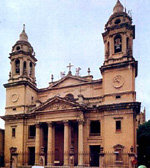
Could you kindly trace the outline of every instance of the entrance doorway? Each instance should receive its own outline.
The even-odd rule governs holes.
[[[57,124],[55,127],[55,160],[54,162],[56,166],[62,166],[64,162],[64,125],[60,124]]]
[[[99,167],[99,157],[100,149],[100,145],[91,145],[90,148],[90,166],[95,167]]]
[[[28,165],[34,165],[35,163],[35,147],[29,147],[28,149],[29,153],[28,157],[29,155],[28,161]]]

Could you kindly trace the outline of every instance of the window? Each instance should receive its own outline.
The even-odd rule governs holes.
[[[17,45],[16,50],[20,50],[20,46],[18,46]]]
[[[69,94],[71,93],[68,94],[64,97],[69,100],[72,100],[73,102],[74,98],[73,94]]]
[[[34,138],[35,136],[36,128],[35,130],[35,125],[30,125],[29,128],[29,138]]]
[[[115,24],[118,24],[122,21],[120,19],[116,19],[115,22]]]
[[[121,131],[121,121],[116,121],[116,131]]]
[[[107,52],[106,54],[107,60],[110,54],[110,43],[108,41],[107,46]]]
[[[129,38],[127,36],[126,41],[126,45],[128,51],[129,48]]]
[[[120,99],[121,97],[122,96],[118,95],[117,94],[116,99]]]
[[[122,161],[122,154],[121,149],[116,149],[115,153],[116,155],[116,161]]]
[[[100,136],[100,121],[96,120],[98,121],[91,121],[90,124],[90,136]]]
[[[15,68],[16,74],[20,74],[20,61],[17,59],[15,62]]]
[[[114,52],[117,53],[122,51],[122,41],[121,34],[120,36],[119,34],[115,36],[114,41]]]
[[[23,66],[23,74],[26,75],[27,74],[26,67],[26,61],[24,61]]]
[[[12,137],[15,137],[16,135],[16,128],[12,128]]]
[[[32,62],[30,62],[30,76],[32,76],[32,71],[33,67]]]
[[[118,144],[113,147],[114,149],[114,154],[116,155],[116,159],[115,162],[118,163],[116,162],[120,163],[123,162],[122,154],[123,152],[124,146],[123,146],[119,144]]]

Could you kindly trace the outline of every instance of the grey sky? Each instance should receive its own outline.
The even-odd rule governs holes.
[[[26,31],[29,37],[29,41],[33,47],[36,53],[36,57],[38,60],[36,68],[36,74],[38,87],[47,87],[51,74],[54,74],[54,78],[55,80],[60,78],[60,71],[68,72],[66,67],[70,62],[74,65],[73,70],[73,75],[75,72],[75,68],[81,67],[81,75],[86,75],[89,66],[91,69],[91,73],[95,79],[102,77],[98,68],[102,65],[104,58],[104,49],[103,40],[101,34],[104,30],[104,26],[112,12],[114,6],[117,0],[0,0],[0,38],[1,36],[0,45],[0,68],[1,72],[0,77],[0,115],[4,115],[5,111],[5,89],[2,85],[7,82],[10,69],[10,65],[8,57],[12,47],[18,39],[24,22],[26,25]],[[126,4],[127,10],[132,10],[133,23],[136,25],[136,38],[134,41],[134,56],[139,62],[138,76],[136,82],[137,100],[142,102],[142,109],[146,106],[147,118],[148,120],[150,117],[150,73],[150,46],[150,0],[131,0],[133,1],[126,0]],[[4,127],[2,122],[0,119],[0,127]],[[125,5],[125,0],[120,1]]]

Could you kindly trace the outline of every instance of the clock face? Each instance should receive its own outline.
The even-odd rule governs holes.
[[[123,77],[120,75],[116,75],[113,79],[113,85],[115,88],[119,88],[122,87],[125,81]]]
[[[12,102],[17,102],[19,98],[19,95],[17,94],[12,94],[11,98]]]

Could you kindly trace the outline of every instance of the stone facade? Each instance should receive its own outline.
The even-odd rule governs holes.
[[[32,46],[28,41],[28,38],[24,28],[20,36],[20,38],[12,48],[12,52],[10,53],[11,71],[9,77],[8,83],[4,85],[6,89],[6,114],[2,117],[5,121],[5,166],[7,167],[11,165],[15,166],[40,165],[55,166],[59,165],[64,166],[72,165],[79,166],[113,167],[123,167],[130,168],[134,166],[136,150],[136,117],[140,111],[140,103],[136,101],[135,82],[135,78],[137,75],[137,62],[133,56],[133,40],[135,37],[135,28],[132,24],[132,19],[124,10],[122,4],[118,0],[114,8],[113,12],[105,26],[105,31],[102,35],[104,40],[105,52],[105,59],[103,64],[100,68],[102,79],[94,80],[89,70],[88,76],[72,75],[70,65],[68,74],[57,81],[50,81],[49,87],[40,89],[36,87],[35,70],[36,60]]]

